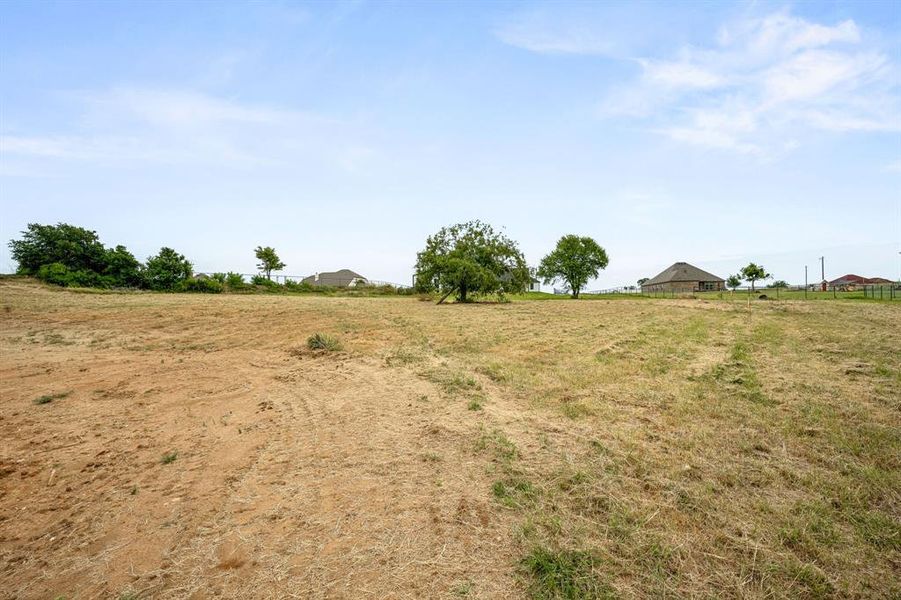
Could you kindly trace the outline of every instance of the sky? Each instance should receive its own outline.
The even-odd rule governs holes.
[[[105,245],[124,244],[141,260],[167,245],[186,255],[199,271],[255,272],[254,247],[275,246],[292,276],[350,267],[371,279],[408,284],[425,238],[443,226],[480,218],[516,241],[533,267],[565,233],[591,236],[606,249],[611,262],[589,289],[614,288],[654,275],[676,261],[686,261],[725,277],[751,261],[762,263],[775,278],[803,283],[805,264],[816,282],[823,255],[827,280],[846,273],[901,278],[901,2],[605,2],[601,3],[409,2],[7,2],[0,3],[0,241],[0,272],[16,270],[7,245],[29,223],[65,222],[96,230]]]

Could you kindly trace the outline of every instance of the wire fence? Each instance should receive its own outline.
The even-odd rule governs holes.
[[[412,286],[397,283],[354,276],[333,276],[328,274],[300,275],[279,275],[273,274],[271,280],[278,284],[283,285],[289,282],[299,284],[305,282],[315,287],[390,287],[398,289],[408,289]],[[266,277],[260,273],[239,273],[245,283],[250,283],[255,277]],[[196,272],[195,276],[213,277],[216,273],[210,272]]]
[[[754,299],[797,300],[862,299],[892,301],[901,301],[901,282],[881,284],[858,284],[793,286],[783,287],[756,287],[744,286],[733,289],[707,290],[695,286],[662,288],[643,290],[636,286],[629,286],[582,292],[583,295],[632,295],[655,298],[682,298],[689,297],[702,298],[735,299],[749,297]],[[555,289],[554,293],[569,293]]]

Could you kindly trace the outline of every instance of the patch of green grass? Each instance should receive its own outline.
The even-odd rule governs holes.
[[[607,515],[607,532],[610,537],[620,540],[625,540],[631,537],[638,529],[641,523],[640,517],[627,508],[615,503],[610,503]]]
[[[497,363],[492,362],[480,365],[476,368],[477,372],[487,377],[492,381],[496,383],[505,383],[508,378],[502,366]]]
[[[519,507],[531,502],[538,494],[537,489],[527,480],[521,477],[509,477],[502,480],[496,481],[492,486],[492,492],[495,498],[504,505],[511,508]]]
[[[58,393],[43,395],[37,398],[33,402],[34,404],[39,405],[47,404],[55,400],[64,398],[68,397],[71,393],[71,391],[67,391]]]
[[[802,562],[790,556],[783,560],[769,563],[766,567],[766,571],[787,584],[781,591],[785,597],[823,599],[834,597],[835,590],[833,585],[820,569],[812,564]]]
[[[399,346],[388,353],[385,359],[386,364],[390,366],[415,364],[424,361],[426,357],[425,351],[421,347]]]
[[[472,377],[466,374],[445,368],[434,368],[420,373],[423,377],[439,386],[446,395],[451,396],[471,393],[481,389],[479,383]]]
[[[851,521],[859,535],[869,543],[877,548],[894,551],[901,551],[901,523],[881,511],[862,511],[853,515]]]
[[[782,544],[804,556],[818,558],[819,549],[834,546],[840,541],[839,533],[835,526],[835,510],[825,502],[817,501],[815,502],[799,502],[792,508],[787,524],[779,530],[779,539]]]
[[[475,445],[475,450],[478,452],[489,450],[493,452],[496,459],[502,462],[507,462],[511,461],[517,457],[518,451],[514,443],[507,438],[500,430],[495,429],[489,432],[483,430]]]
[[[478,411],[483,409],[482,403],[477,399],[473,399],[469,401],[467,406],[468,410],[473,411]]]
[[[161,458],[160,462],[165,465],[170,464],[176,461],[178,457],[178,451],[171,451],[164,454]]]
[[[531,578],[532,582],[530,589],[532,597],[537,600],[558,600],[607,599],[616,597],[613,589],[607,584],[601,581],[596,572],[597,560],[592,552],[572,550],[551,550],[538,545],[522,561],[522,565]]]
[[[561,403],[560,408],[564,415],[573,420],[577,420],[583,417],[594,414],[593,410],[586,406],[580,401],[566,401]]]
[[[318,351],[333,352],[342,350],[343,347],[340,341],[336,337],[326,334],[316,333],[307,338],[307,347],[311,350]]]
[[[435,463],[440,462],[444,459],[439,454],[432,452],[427,452],[421,455],[421,459],[422,457],[423,462]]]
[[[725,384],[741,398],[758,404],[771,405],[775,403],[763,393],[757,373],[752,361],[751,347],[745,341],[739,340],[733,344],[728,361],[715,366],[711,373],[713,378]]]
[[[473,590],[473,583],[468,581],[455,585],[451,590],[452,593],[457,596],[464,597],[468,596]]]

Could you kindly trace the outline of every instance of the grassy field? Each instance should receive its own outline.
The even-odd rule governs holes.
[[[254,295],[80,294],[7,279],[0,289],[0,596],[12,598],[284,598],[662,598],[898,598],[901,588],[901,302],[757,302],[632,298],[439,306],[412,298],[340,298]]]

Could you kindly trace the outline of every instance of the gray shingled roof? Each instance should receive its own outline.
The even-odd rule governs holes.
[[[316,275],[309,276],[303,279],[302,282],[312,284],[340,286],[346,286],[356,279],[363,280],[367,280],[363,276],[349,269],[341,269],[335,272],[321,272]]]
[[[726,280],[684,262],[677,262],[656,276],[644,283],[643,286],[659,284],[670,282],[717,281],[722,282]]]

